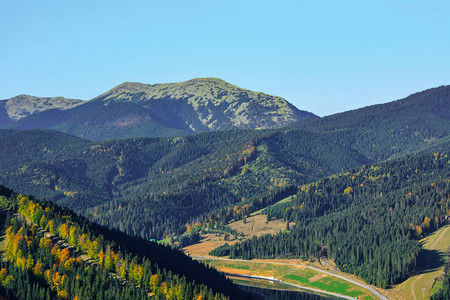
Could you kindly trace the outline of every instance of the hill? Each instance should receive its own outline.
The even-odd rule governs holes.
[[[192,260],[179,251],[144,240],[106,229],[52,203],[23,196],[0,186],[0,214],[5,240],[0,250],[2,257],[0,275],[0,293],[10,299],[155,299],[199,299],[242,299],[240,292],[225,276],[212,269]]]
[[[0,163],[0,170],[13,166],[23,164],[30,161],[43,160],[52,160],[66,158],[70,157],[71,153],[76,153],[78,148],[78,150],[87,146],[89,142],[86,140],[55,131],[44,129],[39,129],[31,131],[11,130],[0,130],[0,153],[4,154]]]
[[[26,95],[21,95],[8,99],[0,100],[0,126],[19,120],[33,114],[51,109],[64,110],[72,108],[83,103],[82,100],[69,99],[61,97],[37,97]]]
[[[57,110],[50,110],[24,118],[19,121],[5,125],[4,128],[21,129],[50,128],[91,140],[100,140],[118,138],[139,137],[175,136],[208,131],[238,129],[265,129],[282,127],[306,118],[315,117],[312,113],[301,111],[282,98],[239,88],[219,79],[213,78],[200,78],[179,83],[157,84],[153,85],[138,83],[126,82],[91,100],[75,108],[63,111]]]
[[[413,94],[403,99],[388,103],[371,106],[325,117],[305,120],[295,125],[306,130],[310,130],[323,133],[333,140],[358,151],[370,158],[377,161],[386,159],[396,154],[415,151],[420,147],[425,147],[439,139],[448,137],[450,130],[450,86],[442,86]]]
[[[146,238],[163,238],[174,233],[178,235],[186,231],[186,223],[209,221],[222,227],[228,220],[242,218],[245,213],[253,211],[295,192],[297,185],[304,183],[369,162],[365,157],[354,151],[329,141],[318,134],[287,128],[283,129],[254,131],[246,130],[212,132],[177,138],[149,138],[114,140],[97,143],[89,142],[54,131],[40,130],[13,132],[0,136],[0,154],[8,159],[2,160],[0,182],[8,187],[54,201],[85,215],[103,224]]]
[[[287,222],[295,222],[295,227],[288,232],[272,235],[267,235],[230,246],[222,246],[211,253],[220,256],[228,254],[231,258],[240,257],[246,259],[259,258],[298,257],[306,259],[321,257],[331,258],[342,271],[352,273],[362,277],[366,282],[385,288],[403,281],[416,271],[419,262],[424,255],[428,257],[434,253],[422,253],[419,239],[446,224],[445,218],[449,212],[450,176],[449,153],[440,153],[412,155],[378,164],[365,166],[302,186],[293,200],[280,202],[264,209],[268,219],[281,219]]]

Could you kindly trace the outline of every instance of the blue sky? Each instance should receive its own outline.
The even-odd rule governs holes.
[[[69,98],[90,99],[125,81],[149,83],[179,82],[198,77],[218,77],[238,86],[283,97],[301,109],[307,110],[322,116],[363,106],[395,100],[424,89],[450,83],[450,1],[280,1],[149,1],[58,1],[1,1],[0,9],[0,100],[20,94],[42,96],[64,96]]]

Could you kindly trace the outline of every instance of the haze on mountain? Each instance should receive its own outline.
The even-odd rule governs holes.
[[[195,240],[195,233],[187,233],[187,224],[205,224],[206,228],[224,229],[226,224],[243,218],[258,210],[269,208],[280,220],[292,203],[280,200],[299,197],[306,185],[317,186],[331,178],[338,178],[339,184],[331,184],[324,190],[334,197],[323,197],[320,191],[311,198],[307,195],[304,206],[300,201],[295,214],[303,214],[295,223],[332,220],[323,214],[328,211],[337,213],[333,220],[348,220],[347,214],[353,216],[355,225],[361,216],[352,211],[361,209],[350,191],[368,188],[367,211],[371,212],[373,205],[384,205],[382,201],[402,201],[406,188],[429,190],[438,178],[448,188],[448,152],[450,148],[450,86],[443,86],[412,94],[404,99],[320,118],[307,113],[309,118],[301,120],[295,112],[300,112],[283,99],[239,89],[216,79],[198,79],[178,84],[146,85],[135,83],[125,83],[93,99],[66,110],[51,109],[35,113],[8,124],[9,129],[0,129],[0,184],[26,194],[32,194],[70,208],[96,222],[136,236],[159,239],[172,236],[179,240]],[[419,247],[414,237],[405,236],[411,217],[416,225],[429,215],[441,221],[443,208],[434,211],[433,203],[426,202],[417,210],[413,205],[404,212],[408,214],[396,238],[387,243],[386,247],[402,248],[395,241],[397,237],[414,246],[409,263],[415,264]],[[411,268],[375,277],[368,273],[357,273],[359,263],[349,270],[382,287],[411,275]],[[78,132],[79,137],[48,129],[17,130],[11,128],[31,126],[45,121],[54,129],[73,133]],[[320,247],[314,234],[297,240],[308,241],[308,250],[303,255],[313,256]],[[336,261],[349,266],[348,254],[329,251]],[[377,175],[373,174],[384,160],[393,169]],[[362,170],[368,170],[359,177],[367,181],[351,186]],[[387,183],[389,189],[373,193],[380,183]],[[144,137],[155,132],[173,137]],[[90,141],[80,135],[110,140]],[[387,213],[379,216],[381,224],[391,214]],[[364,248],[365,243],[354,243],[358,251]],[[440,199],[443,189],[429,199]],[[282,233],[291,238],[295,232],[293,228],[289,233]],[[257,109],[249,110],[249,103],[255,103]],[[216,94],[221,84],[225,92]],[[352,230],[341,233],[350,236],[354,234]],[[433,163],[434,157],[439,157],[439,164]],[[389,198],[396,188],[395,198]],[[238,129],[245,126],[257,129]],[[268,252],[273,250],[268,242]],[[267,113],[259,114],[262,108]],[[331,248],[339,242],[333,241]]]
[[[181,232],[185,223],[193,218],[201,218],[216,210],[226,209],[238,203],[250,205],[256,199],[268,199],[272,202],[289,193],[295,193],[296,186],[362,165],[413,152],[448,151],[450,147],[450,86],[444,86],[414,94],[404,99],[322,118],[313,118],[298,122],[294,126],[268,130],[221,130],[181,137],[161,138],[135,138],[102,142],[94,142],[49,130],[18,131],[14,130],[0,130],[1,142],[0,152],[4,158],[1,163],[0,183],[15,189],[49,199],[88,215],[107,226],[119,226],[122,230],[148,238],[160,237],[169,232]],[[185,102],[174,92],[195,87],[199,84],[186,83],[157,86],[157,95],[154,86],[126,83],[84,104],[71,109],[76,110],[88,105],[99,105],[99,110],[116,105],[143,105],[157,102],[170,93],[173,97],[165,102]],[[195,197],[185,198],[193,189]],[[224,104],[214,111],[217,115]],[[47,113],[43,112],[22,120]]]
[[[421,147],[432,147],[442,144],[442,150],[445,151],[445,144],[448,144],[448,137],[450,130],[450,84],[415,93],[405,98],[387,103],[370,106],[325,117],[299,121],[295,126],[307,130],[321,133],[334,141],[358,151],[374,161],[383,160],[395,155],[410,153],[421,151]]]
[[[9,123],[5,120],[2,128],[19,129],[32,129],[43,128],[52,129],[91,140],[98,140],[131,137],[176,136],[215,130],[246,129],[261,129],[276,128],[288,125],[306,118],[316,117],[311,113],[300,110],[282,98],[239,88],[220,79],[212,78],[198,78],[179,83],[157,84],[153,85],[138,83],[126,82],[89,101],[81,103],[77,102],[77,106],[70,104],[57,106],[49,104],[33,114],[31,110],[13,119],[10,115]],[[11,97],[6,103],[15,103],[16,99]]]
[[[37,113],[51,109],[64,110],[72,108],[85,102],[83,100],[69,99],[62,97],[37,97],[26,95],[17,95],[19,96],[4,100],[0,100],[0,126],[22,119],[34,113]]]

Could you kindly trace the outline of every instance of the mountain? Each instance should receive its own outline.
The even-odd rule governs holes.
[[[165,299],[217,299],[228,300],[245,298],[237,286],[217,271],[193,260],[179,251],[150,241],[132,237],[120,232],[112,231],[75,214],[71,211],[47,201],[12,193],[12,191],[0,185],[0,229],[4,235],[4,243],[0,250],[2,256],[0,278],[0,294],[7,299]]]
[[[51,109],[62,110],[70,109],[83,103],[82,100],[69,99],[61,97],[37,97],[26,95],[21,95],[5,100],[0,100],[0,126],[19,120],[35,113],[37,113]]]
[[[450,152],[410,155],[373,165],[367,165],[302,186],[290,201],[282,201],[265,209],[264,214],[271,218],[282,219],[287,222],[295,222],[295,227],[289,232],[285,232],[274,235],[267,235],[215,250],[212,254],[228,255],[232,258],[241,257],[245,259],[264,258],[316,258],[321,253],[333,260],[341,271],[352,273],[361,277],[367,282],[383,288],[394,285],[406,279],[416,271],[422,256],[433,255],[436,262],[440,260],[438,253],[422,253],[420,239],[438,228],[446,225],[449,212],[450,176]]]
[[[51,200],[85,215],[105,225],[147,238],[162,238],[169,234],[184,232],[186,223],[214,216],[214,222],[223,223],[243,216],[230,213],[228,208],[236,206],[247,211],[255,210],[296,192],[297,185],[370,162],[367,158],[353,150],[330,141],[318,134],[290,128],[274,130],[240,130],[211,132],[176,138],[146,138],[113,140],[94,143],[50,130],[8,131],[0,135],[0,155],[5,158],[1,161],[0,183],[17,190]]]
[[[360,152],[374,160],[384,160],[395,154],[403,154],[416,151],[420,147],[425,147],[434,143],[438,140],[449,136],[450,130],[450,86],[447,85],[422,91],[411,95],[403,99],[384,104],[375,105],[358,109],[321,118],[313,118],[299,122],[296,126],[303,129],[322,133],[335,141]]]
[[[239,88],[220,79],[212,78],[198,78],[179,83],[157,84],[153,85],[138,83],[126,82],[91,100],[69,110],[48,110],[7,125],[3,128],[22,129],[49,128],[91,140],[98,140],[133,137],[176,136],[208,131],[238,129],[261,129],[276,128],[288,125],[306,118],[316,117],[312,113],[301,111],[282,98]]]

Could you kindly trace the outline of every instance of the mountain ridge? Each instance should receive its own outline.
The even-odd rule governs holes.
[[[54,201],[108,225],[114,224],[122,230],[148,238],[160,238],[183,229],[185,223],[197,217],[202,218],[209,212],[224,209],[231,205],[244,205],[248,208],[261,205],[260,198],[269,201],[291,191],[299,181],[304,183],[369,162],[363,155],[328,140],[318,134],[295,129],[273,129],[260,131],[240,130],[224,132],[207,132],[189,136],[170,138],[146,138],[126,139],[92,142],[49,130],[13,131],[0,132],[0,153],[4,158],[0,163],[0,183],[15,189]]]
[[[0,126],[16,121],[31,115],[37,113],[51,109],[64,110],[72,108],[84,103],[84,100],[72,99],[58,96],[56,97],[39,97],[22,94],[8,99],[0,100]]]
[[[386,159],[393,155],[418,146],[426,146],[434,141],[447,136],[450,131],[450,86],[446,85],[429,89],[412,94],[405,98],[390,102],[361,108],[320,118],[300,121],[293,126],[325,134],[333,140],[356,150],[373,159],[378,160]]]
[[[120,138],[161,136],[176,136],[208,131],[238,129],[266,129],[286,126],[305,118],[316,117],[313,113],[300,110],[283,98],[240,88],[217,78],[197,78],[178,83],[148,84],[132,82],[125,82],[92,99],[72,108],[63,111],[57,110],[47,110],[5,125],[1,128],[20,129],[28,129],[45,128],[58,130],[73,135],[93,140]]]

